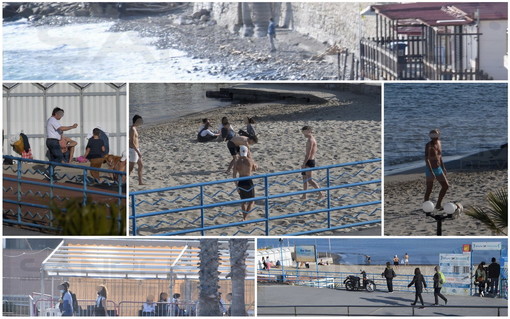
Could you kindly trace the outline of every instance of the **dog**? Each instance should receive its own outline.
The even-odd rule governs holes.
[[[122,156],[111,155],[109,154],[104,156],[104,161],[108,166],[108,168],[112,170],[121,171],[125,172],[126,170],[126,160],[123,160]],[[114,182],[118,180],[118,174],[111,173],[110,175]],[[125,174],[122,179],[122,182],[125,182]]]

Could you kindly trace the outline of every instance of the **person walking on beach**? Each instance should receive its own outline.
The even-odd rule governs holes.
[[[392,263],[388,262],[386,263],[386,267],[381,276],[385,278],[387,283],[388,292],[391,293],[393,292],[393,285],[392,281],[395,276],[396,278],[396,274],[395,271],[391,268],[391,264]]]
[[[233,171],[233,179],[237,178],[238,173],[240,177],[246,177],[252,175],[253,171],[257,169],[257,165],[248,155],[249,151],[247,146],[241,145],[239,153],[240,157],[234,162]],[[237,181],[236,185],[241,199],[246,199],[255,197],[255,188],[252,179]],[[243,202],[241,206],[243,217],[243,221],[246,220],[248,215],[251,211],[255,203],[253,200],[248,202]]]
[[[496,258],[493,257],[491,260],[491,264],[488,267],[489,286],[490,288],[489,293],[496,297],[498,292],[499,280],[501,267],[500,267],[499,263],[496,262]]]
[[[408,286],[408,288],[412,286],[413,285],[415,285],[415,300],[411,305],[415,306],[419,298],[420,301],[422,306],[418,308],[420,309],[424,309],[424,304],[422,296],[423,288],[427,288],[426,283],[424,278],[419,268],[416,268],[414,274],[413,280],[411,282]]]
[[[313,129],[309,126],[304,126],[301,130],[303,134],[307,139],[305,157],[301,168],[312,168],[316,166],[315,157],[318,148],[316,140],[313,134]],[[319,184],[312,179],[313,171],[307,171],[302,173],[303,179],[303,190],[306,191],[309,185],[317,189],[319,188]],[[322,192],[319,192],[318,198],[319,200],[323,198]],[[302,199],[306,199],[308,194],[303,194]]]
[[[135,164],[137,164],[138,174],[138,179],[139,185],[144,185],[142,180],[143,170],[143,166],[142,157],[139,145],[139,134],[137,128],[143,124],[143,120],[141,116],[135,115],[132,120],[134,124],[130,127],[129,136],[129,174],[131,174],[134,168]]]
[[[434,129],[429,132],[429,136],[431,141],[426,144],[425,149],[426,175],[426,190],[424,198],[424,201],[429,201],[433,186],[434,180],[435,179],[441,184],[441,188],[435,208],[441,211],[442,207],[442,201],[449,187],[449,184],[446,175],[446,170],[442,158],[442,148],[440,139],[440,133],[439,129]]]
[[[435,273],[433,278],[434,288],[434,295],[435,301],[434,305],[437,306],[439,305],[438,300],[440,297],[445,303],[446,306],[447,302],[447,298],[442,295],[441,293],[442,285],[446,282],[444,274],[440,271],[440,267],[439,266],[435,266]]]
[[[487,279],[487,273],[485,269],[484,268],[485,263],[481,262],[478,266],[475,272],[475,284],[478,285],[479,296],[482,297],[484,296],[485,284],[485,283]]]
[[[398,266],[399,265],[400,259],[399,260],[398,255],[395,255],[393,259],[394,266]]]
[[[406,252],[404,256],[404,263],[406,266],[409,265],[409,256],[407,252]]]
[[[255,136],[248,136],[250,137],[242,136],[235,136],[227,142],[227,147],[232,157],[232,159],[230,163],[226,172],[226,174],[230,174],[230,170],[231,170],[238,155],[240,150],[240,146],[245,146],[249,148],[249,146],[257,143],[259,139]]]
[[[274,42],[276,38],[276,25],[273,18],[271,17],[269,20],[268,30],[268,34],[270,45],[270,52],[275,52],[276,50],[276,48]]]

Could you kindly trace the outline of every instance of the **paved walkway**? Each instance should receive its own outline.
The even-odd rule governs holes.
[[[508,316],[508,300],[495,298],[483,298],[472,296],[447,296],[449,305],[436,307],[432,306],[434,302],[433,290],[429,288],[427,293],[422,294],[425,304],[424,310],[409,306],[414,300],[414,293],[397,292],[391,293],[377,291],[372,293],[361,291],[350,292],[343,290],[336,290],[324,288],[318,288],[291,286],[267,285],[258,285],[258,315],[288,315],[293,316],[296,310],[292,307],[278,308],[264,308],[259,306],[290,305],[298,305],[297,311],[298,315],[335,315],[344,316],[349,315],[384,316],[498,316],[498,308],[466,308],[466,306],[495,306],[506,307],[500,310],[500,316]],[[307,308],[301,306],[319,305],[322,307]],[[340,305],[345,306],[362,306],[356,307],[327,307]]]

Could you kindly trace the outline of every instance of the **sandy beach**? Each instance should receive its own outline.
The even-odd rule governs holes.
[[[259,166],[255,174],[261,174],[299,169],[304,157],[306,139],[299,130],[305,125],[313,126],[318,144],[317,166],[323,166],[377,158],[381,156],[380,120],[381,116],[380,97],[357,94],[347,91],[332,91],[309,85],[272,85],[263,86],[265,90],[296,91],[307,92],[323,99],[324,103],[318,104],[271,103],[255,104],[237,104],[223,108],[191,115],[160,125],[149,127],[150,123],[140,130],[140,140],[145,168],[144,175],[145,186],[138,185],[135,171],[130,178],[130,190],[134,191],[161,188],[194,183],[229,179],[233,177],[224,173],[232,157],[224,142],[196,143],[196,134],[202,118],[209,118],[216,129],[223,116],[227,116],[236,131],[244,127],[243,120],[246,116],[254,116],[256,121],[255,129],[260,142],[252,147],[253,157]],[[178,191],[153,193],[148,196],[137,197],[137,201],[145,200],[154,202],[162,198],[166,199],[154,205],[141,204],[136,208],[138,213],[188,206],[193,205],[184,199],[196,196],[190,189]],[[140,235],[145,235],[168,232],[179,229],[178,225],[172,226],[168,222],[184,217],[193,219],[200,214],[196,211],[190,211],[171,218],[167,216],[154,216],[137,221],[138,225],[159,225],[156,230],[149,227],[141,227]],[[325,218],[325,213],[298,217],[293,220],[278,220],[275,224],[275,234],[292,233],[316,227],[312,222]],[[306,202],[298,201],[298,196],[289,201],[289,197],[282,198],[281,208],[278,204],[271,214],[282,214],[303,211],[303,205],[309,210],[325,207],[325,201],[315,201],[316,195],[312,194]],[[238,206],[215,209],[216,218],[207,221],[210,226],[242,221]],[[302,182],[298,173],[281,178],[270,192],[280,193],[301,190]],[[213,201],[238,200],[233,182],[210,190],[211,194],[217,194]],[[377,170],[376,176],[361,174],[353,179],[380,179],[380,162],[365,165],[364,170]],[[380,218],[380,209],[371,216],[361,215],[356,218],[345,218],[343,223],[350,223]],[[358,188],[354,192],[365,192],[356,199],[376,200],[369,192],[379,187],[370,186]],[[249,219],[263,218],[263,207],[257,202],[256,210],[249,215]],[[205,233],[209,235],[220,235],[233,234],[231,229],[220,229]],[[333,169],[332,174],[340,174],[357,168]],[[260,181],[255,181],[257,196],[263,194],[263,185],[257,185]],[[241,229],[250,230],[253,225],[244,225]],[[321,172],[315,175],[320,180],[325,174]],[[348,212],[355,215],[356,208]],[[251,235],[264,235],[256,231]],[[378,207],[371,207],[364,210],[373,210]],[[369,226],[359,227],[364,230]]]
[[[421,207],[425,190],[425,178],[423,173],[412,172],[385,177],[384,190],[384,235],[407,236],[436,236],[437,222],[431,217],[426,216]],[[502,188],[506,189],[508,172],[507,168],[493,169],[486,169],[476,168],[469,170],[449,170],[448,177],[450,187],[443,201],[444,204],[450,202],[460,202],[466,210],[473,206],[488,207],[486,198],[488,193]],[[458,219],[443,221],[443,235],[450,236],[488,236],[493,235],[489,229],[480,222],[462,213]],[[432,194],[431,200],[435,203],[441,186],[436,181]]]

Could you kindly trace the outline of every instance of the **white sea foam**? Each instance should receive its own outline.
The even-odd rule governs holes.
[[[3,24],[3,48],[4,52],[3,71],[4,80],[12,81],[17,80],[86,80],[127,81],[218,80],[217,76],[210,75],[207,71],[210,66],[206,60],[193,59],[184,52],[176,49],[158,49],[153,44],[156,38],[140,37],[135,31],[117,32],[107,32],[114,22],[86,24],[71,24],[63,26],[44,26],[34,27],[29,25],[25,19],[20,21]]]

